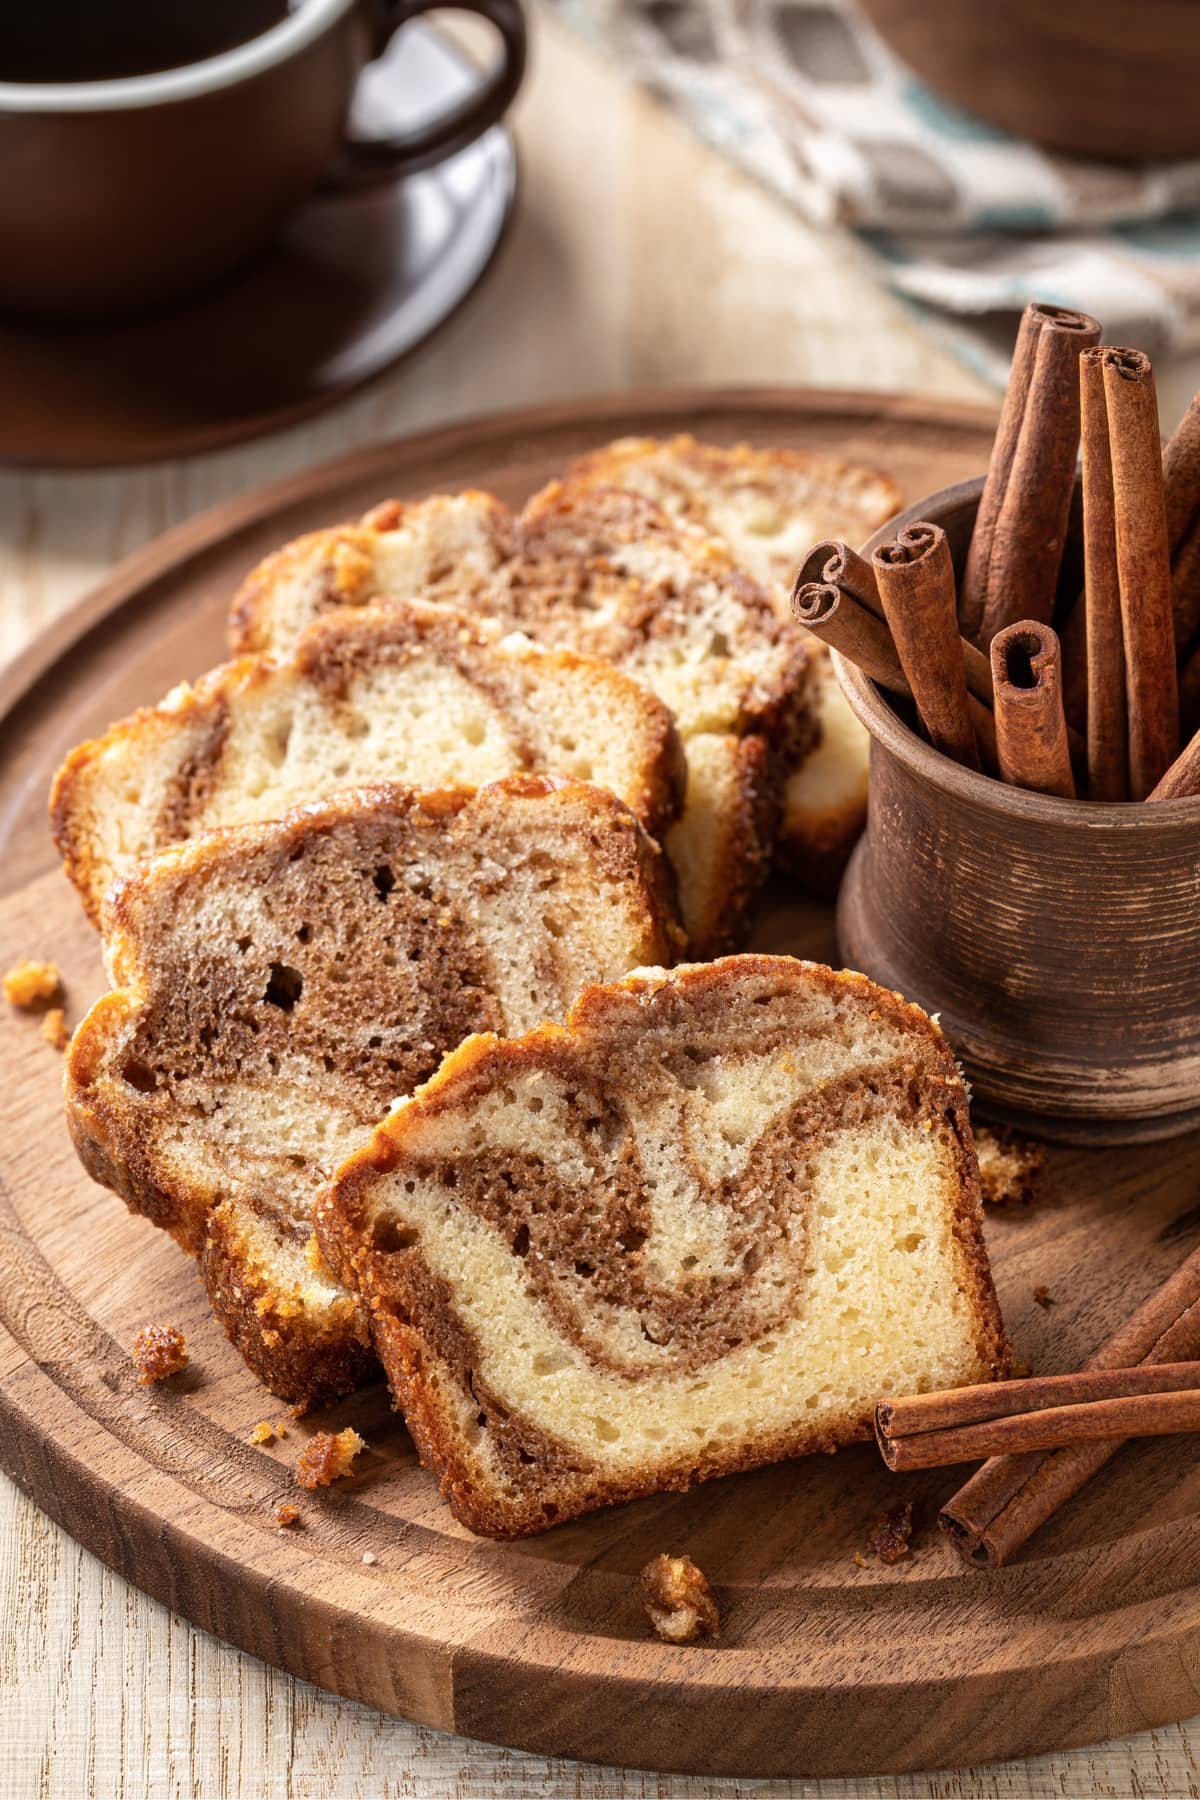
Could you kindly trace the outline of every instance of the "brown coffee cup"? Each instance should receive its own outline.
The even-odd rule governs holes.
[[[303,4],[261,35],[205,61],[124,79],[60,84],[0,82],[0,242],[0,306],[40,316],[80,318],[146,308],[196,292],[233,269],[266,241],[317,187],[361,187],[411,174],[461,150],[501,118],[519,88],[525,67],[526,35],[520,0],[303,0]],[[359,75],[401,26],[437,3],[477,14],[492,22],[503,41],[500,61],[463,102],[402,140],[348,138],[345,124]]]

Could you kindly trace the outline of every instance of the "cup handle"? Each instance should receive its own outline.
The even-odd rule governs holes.
[[[471,144],[504,115],[522,83],[527,57],[526,24],[520,0],[377,0],[371,9],[377,20],[375,55],[379,55],[395,33],[413,18],[442,7],[473,13],[491,22],[501,38],[501,56],[476,90],[414,133],[402,137],[344,138],[338,156],[322,182],[325,190],[343,191],[375,187],[441,162]]]

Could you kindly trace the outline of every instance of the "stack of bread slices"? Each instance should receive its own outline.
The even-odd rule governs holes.
[[[229,661],[73,751],[55,779],[51,820],[66,869],[102,939],[112,987],[82,1022],[67,1057],[67,1120],[87,1170],[195,1255],[215,1313],[252,1368],[284,1399],[319,1405],[383,1368],[420,1449],[463,1521],[491,1535],[516,1535],[614,1500],[864,1436],[879,1391],[988,1379],[1006,1354],[979,1230],[978,1177],[960,1077],[935,1025],[867,982],[785,958],[737,956],[773,857],[829,890],[861,823],[866,756],[817,655],[781,604],[793,564],[818,535],[864,538],[896,505],[889,482],[826,459],[676,441],[624,441],[584,459],[516,512],[478,491],[380,505],[358,523],[316,531],[267,558],[233,597]]]

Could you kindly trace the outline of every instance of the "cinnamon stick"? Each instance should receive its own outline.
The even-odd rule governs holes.
[[[1081,351],[1100,342],[1100,324],[1089,315],[1035,303],[1024,310],[1013,365],[965,568],[960,616],[963,634],[985,646],[998,630],[1023,617],[1051,622],[1074,482],[1079,435],[1079,394],[1076,362]]]
[[[911,692],[887,625],[847,592],[831,582],[809,582],[795,587],[791,602],[793,614],[797,621],[852,662],[879,685],[894,693],[911,698]]]
[[[1067,626],[1072,642],[1062,641],[1063,658],[1082,652],[1085,674],[1088,795],[1094,801],[1122,801],[1128,797],[1128,739],[1125,687],[1125,672],[1108,411],[1101,352],[1089,350],[1079,358],[1081,417],[1084,558],[1085,581],[1082,607],[1078,602]]]
[[[799,576],[792,597],[792,612],[798,622],[857,666],[879,686],[912,701],[912,691],[899,659],[888,624],[832,581],[800,583]],[[994,718],[989,705],[970,694],[967,701],[982,765],[989,773],[997,770]],[[801,577],[809,565],[807,558],[800,571]]]
[[[966,767],[978,770],[981,762],[968,704],[968,692],[958,624],[955,578],[948,542],[941,527],[922,523],[910,527],[876,549],[872,561],[884,613],[921,718],[935,748]]]
[[[1199,729],[1148,797],[1149,801],[1157,801],[1195,796],[1200,796],[1200,731]]]
[[[794,590],[809,583],[832,583],[881,620],[884,616],[874,572],[869,562],[848,544],[839,540],[823,540],[815,545],[804,558],[794,582]]]
[[[1200,1363],[1190,1362],[1159,1367],[1089,1371],[974,1387],[878,1403],[875,1419],[877,1443],[888,1468],[901,1472],[1004,1454],[1053,1449],[1104,1438],[1162,1435],[1200,1429]]]
[[[1000,1567],[1112,1456],[1120,1444],[1110,1438],[1054,1450],[993,1457],[946,1503],[939,1516],[939,1525],[965,1560],[976,1566]],[[1084,1369],[1119,1368],[1196,1360],[1200,1355],[1200,1253],[1199,1249],[1084,1363]]]
[[[1166,772],[1179,750],[1178,700],[1165,499],[1154,376],[1150,360],[1139,351],[1110,346],[1094,353],[1102,368],[1112,475],[1116,565],[1121,607],[1129,746],[1129,796],[1143,800]]]
[[[1034,621],[1020,621],[994,636],[991,647],[998,760],[1001,778],[1009,784],[1045,794],[1068,798],[1076,797],[1062,697],[1059,642],[1051,627]]]
[[[804,583],[825,583],[834,585],[886,622],[874,568],[861,555],[842,541],[826,540],[813,547],[803,561],[796,579],[796,590]],[[959,637],[968,691],[989,710],[993,703],[992,677],[989,659],[969,640]]]

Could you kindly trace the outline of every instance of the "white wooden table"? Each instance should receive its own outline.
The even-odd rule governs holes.
[[[655,103],[635,93],[550,20],[538,20],[532,77],[516,113],[524,176],[519,218],[492,276],[432,346],[358,398],[294,432],[202,459],[113,474],[0,476],[0,658],[8,657],[119,558],[162,529],[229,494],[364,442],[508,405],[651,382],[789,381],[987,399],[989,393],[875,285],[854,244],[814,232],[707,150]],[[1165,1729],[1121,1744],[967,1772],[857,1782],[709,1783],[542,1760],[477,1745],[373,1714],[269,1669],[195,1630],[102,1568],[0,1478],[0,1800],[227,1800],[377,1800],[397,1796],[634,1800],[680,1796],[1169,1796],[1200,1795],[1197,1725]],[[1191,393],[1188,374],[1164,382],[1176,407]]]

